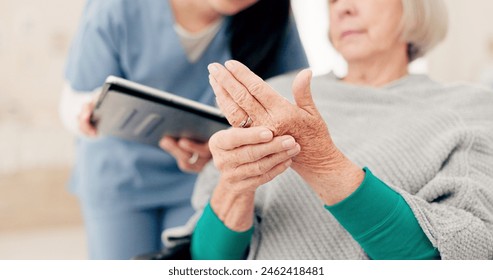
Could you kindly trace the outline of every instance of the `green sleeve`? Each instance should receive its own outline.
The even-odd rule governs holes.
[[[232,230],[225,226],[223,222],[219,219],[212,209],[209,203],[205,208],[203,213],[197,224],[192,236],[191,245],[191,255],[193,260],[238,260],[245,259],[253,233],[253,227],[244,232],[237,232]]]
[[[433,246],[418,223],[411,209],[400,194],[396,192],[372,174],[368,169],[364,168],[366,173],[363,182],[355,192],[342,201],[332,206],[324,206],[352,236],[372,259],[440,259],[439,251]]]

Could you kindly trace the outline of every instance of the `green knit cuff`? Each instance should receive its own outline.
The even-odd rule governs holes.
[[[439,259],[440,255],[437,249],[433,247],[417,221],[411,209],[402,196],[390,188],[371,173],[368,169],[364,167],[365,175],[364,180],[358,189],[347,198],[335,205],[325,207],[354,238],[372,259]]]
[[[363,181],[356,191],[342,201],[334,205],[325,207],[354,238],[357,239],[368,232],[368,230],[376,226],[395,209],[400,197],[400,195],[390,188],[371,173],[369,169],[364,167],[365,176]]]
[[[238,260],[245,259],[246,255],[253,233],[253,225],[249,230],[242,232],[237,232],[230,229],[219,219],[212,209],[209,203],[205,208],[203,214],[199,220],[192,236],[191,251],[192,259],[201,260]]]

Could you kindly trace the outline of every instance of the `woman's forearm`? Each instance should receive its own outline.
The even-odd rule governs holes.
[[[328,167],[327,167],[325,171],[320,167],[316,172],[314,168],[304,168],[293,165],[293,169],[306,181],[319,196],[323,200],[326,205],[333,205],[343,200],[352,194],[361,184],[365,176],[365,172],[358,166],[345,157],[341,152],[338,160],[333,161],[338,163]]]
[[[251,228],[253,224],[254,200],[255,193],[250,191],[244,192],[234,192],[226,182],[220,181],[220,182],[213,194],[210,203],[211,207],[220,220],[231,230],[240,232],[245,231]]]
[[[234,260],[245,259],[253,232],[253,215],[254,193],[235,193],[225,184],[220,183],[214,192],[210,203],[206,206],[202,215],[198,222],[192,237],[191,254],[193,259],[208,260]]]
[[[205,208],[203,213],[197,224],[192,236],[191,245],[191,255],[193,260],[240,260],[246,258],[251,238],[253,234],[253,227],[246,231],[240,232],[233,231],[224,225],[211,208],[209,203]]]

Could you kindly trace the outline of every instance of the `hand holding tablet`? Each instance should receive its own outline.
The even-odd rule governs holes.
[[[231,127],[219,109],[191,100],[120,78],[109,76],[96,103],[91,119],[100,135],[107,136],[113,136],[136,142],[157,146],[162,136],[169,136],[175,138],[186,138],[198,142],[207,142],[211,135],[220,130]]]

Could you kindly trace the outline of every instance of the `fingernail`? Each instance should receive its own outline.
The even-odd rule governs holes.
[[[287,155],[292,156],[298,153],[299,153],[300,150],[297,144],[295,147],[287,151]]]
[[[294,139],[293,138],[289,138],[289,139],[283,141],[282,143],[282,147],[286,149],[294,147],[296,143]]]
[[[266,131],[262,131],[260,134],[260,138],[264,140],[268,140],[271,139],[273,135],[271,131],[267,130]]]
[[[208,65],[208,69],[210,73],[216,73],[218,71],[218,67],[213,63]]]
[[[226,62],[225,65],[228,70],[234,70],[235,66],[235,63],[232,61],[230,60]]]

